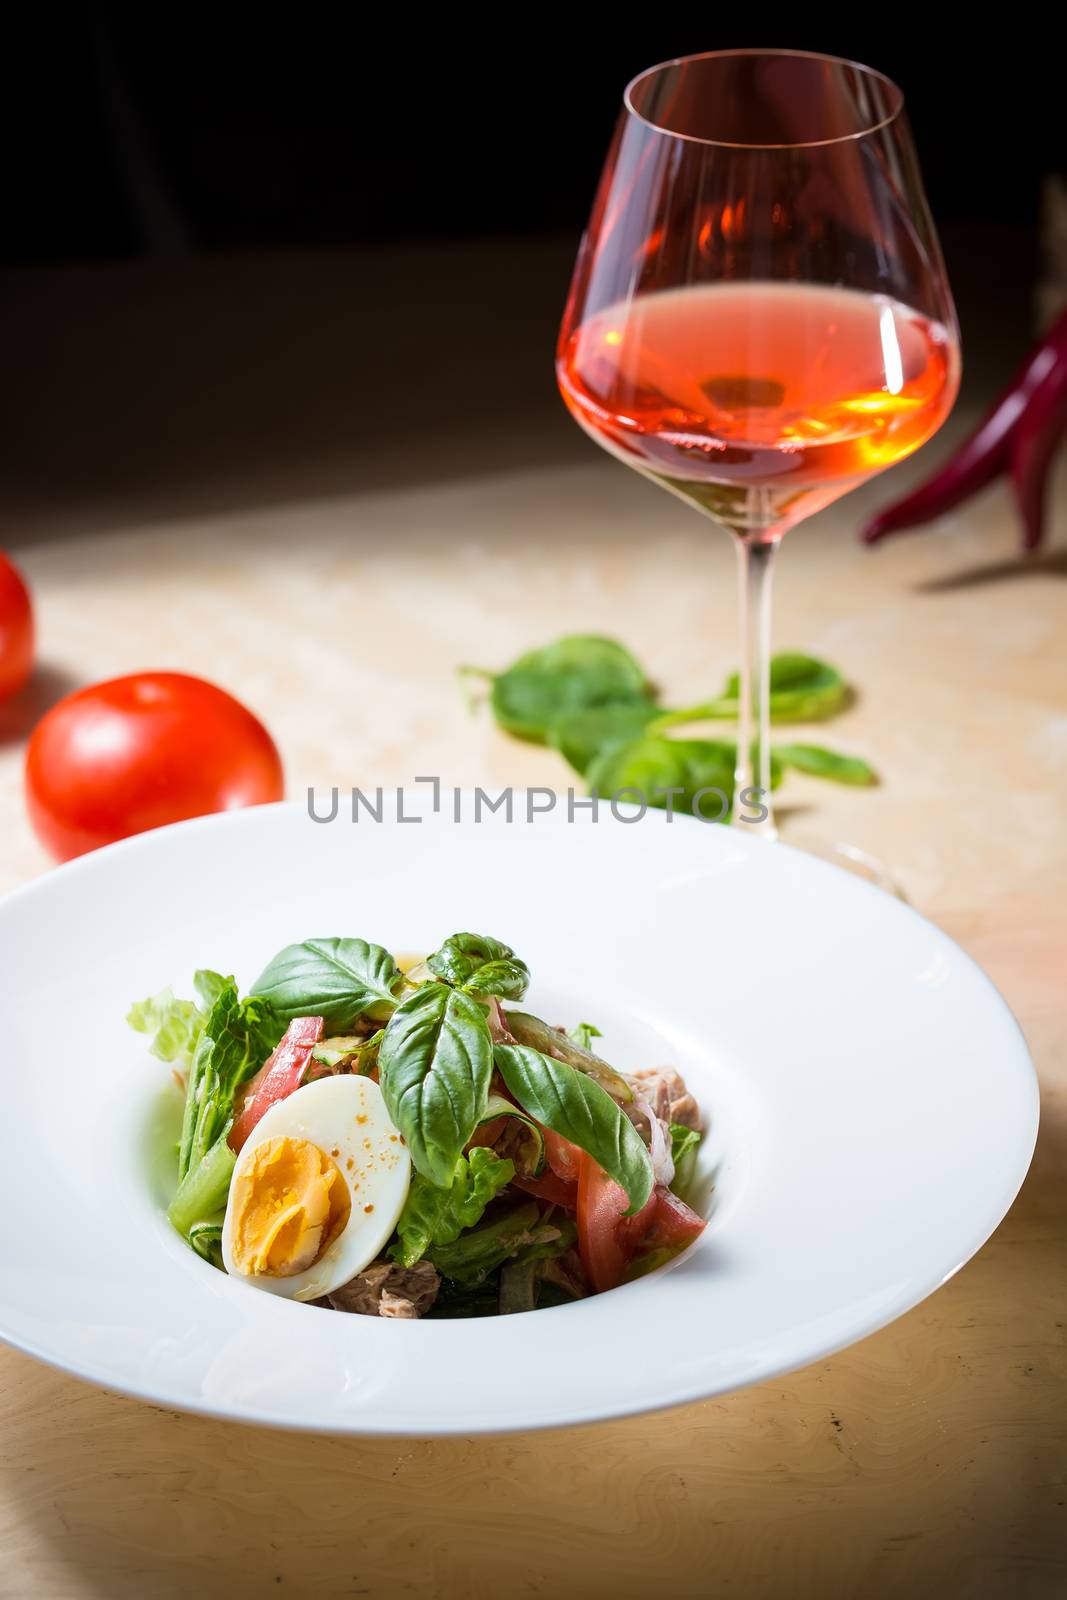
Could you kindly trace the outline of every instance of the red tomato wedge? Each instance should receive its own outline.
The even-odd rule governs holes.
[[[622,1282],[629,1257],[619,1239],[618,1225],[629,1204],[625,1191],[609,1177],[591,1156],[583,1154],[579,1173],[577,1218],[579,1251],[587,1275],[597,1293],[613,1288]]]
[[[545,1144],[545,1155],[548,1166],[557,1177],[572,1184],[578,1181],[583,1154],[580,1148],[547,1127],[542,1127]]]
[[[291,1020],[284,1036],[264,1065],[247,1084],[241,1109],[227,1140],[232,1150],[239,1152],[258,1122],[271,1106],[292,1094],[300,1085],[309,1064],[312,1048],[323,1036],[324,1023],[322,1017],[302,1017]]]
[[[661,1248],[681,1248],[694,1241],[707,1223],[664,1185],[657,1184],[645,1205],[632,1218],[625,1215],[629,1202],[625,1191],[600,1168],[593,1158],[583,1154],[579,1179],[577,1219],[580,1254],[588,1277],[597,1293],[621,1285],[630,1263],[638,1254]]]
[[[573,1182],[566,1182],[549,1169],[537,1177],[518,1175],[511,1180],[514,1187],[519,1188],[547,1202],[574,1211],[578,1203],[578,1185]]]

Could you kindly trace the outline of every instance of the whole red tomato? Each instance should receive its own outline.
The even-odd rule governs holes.
[[[283,793],[283,772],[277,749],[263,725],[236,699],[207,681],[181,673],[149,672],[113,679],[73,693],[55,705],[33,731],[26,758],[26,792],[31,823],[44,846],[59,859],[67,859],[129,835],[199,815],[279,800]]]
[[[33,660],[34,628],[32,607],[28,590],[18,570],[4,554],[0,551],[0,702],[16,693],[29,677]]]

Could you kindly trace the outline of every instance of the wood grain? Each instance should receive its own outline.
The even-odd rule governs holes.
[[[1043,1125],[1033,1170],[1008,1219],[970,1265],[919,1309],[847,1353],[781,1381],[667,1414],[561,1432],[458,1441],[338,1441],[247,1429],[169,1413],[88,1388],[9,1351],[0,1352],[0,1596],[69,1600],[278,1595],[688,1597],[1055,1597],[1067,1591],[1063,1324],[1067,1307],[1067,1007],[1064,1002],[1067,751],[1066,563],[1061,546],[1024,569],[1015,562],[1012,516],[999,490],[931,533],[863,554],[851,536],[872,491],[863,491],[787,540],[778,592],[778,642],[831,656],[863,687],[861,702],[832,728],[832,743],[870,755],[884,773],[883,787],[863,795],[789,779],[790,823],[875,850],[896,865],[912,899],[985,964],[1023,1022],[1043,1080]],[[695,516],[559,433],[536,471],[524,463],[488,476],[441,475],[417,461],[393,490],[336,475],[333,498],[249,494],[243,505],[151,515],[84,500],[61,514],[81,533],[26,545],[19,555],[38,595],[43,668],[29,697],[0,718],[0,888],[16,886],[47,866],[25,823],[20,794],[21,733],[66,685],[149,665],[203,671],[262,711],[281,743],[295,795],[308,784],[396,782],[436,770],[455,783],[560,782],[553,756],[503,740],[463,709],[451,673],[473,654],[491,664],[568,628],[617,632],[641,654],[669,697],[700,698],[735,662],[731,552]]]

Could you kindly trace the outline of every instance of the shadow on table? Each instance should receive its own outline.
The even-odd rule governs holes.
[[[918,592],[930,594],[948,593],[1037,577],[1067,578],[1067,549],[1050,549],[1030,557],[1020,555],[1010,559],[939,576],[915,585]]]
[[[29,680],[20,692],[9,700],[0,703],[0,750],[6,744],[20,742],[25,739],[42,716],[59,700],[79,686],[77,680],[66,670],[43,661],[37,663]]]

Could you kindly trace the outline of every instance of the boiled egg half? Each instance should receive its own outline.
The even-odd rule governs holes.
[[[232,1176],[222,1234],[222,1253],[226,1271],[261,1289],[298,1300],[314,1300],[345,1284],[378,1256],[396,1225],[410,1185],[411,1167],[409,1152],[386,1111],[381,1091],[372,1079],[354,1074],[323,1078],[300,1088],[265,1112],[239,1154]]]

